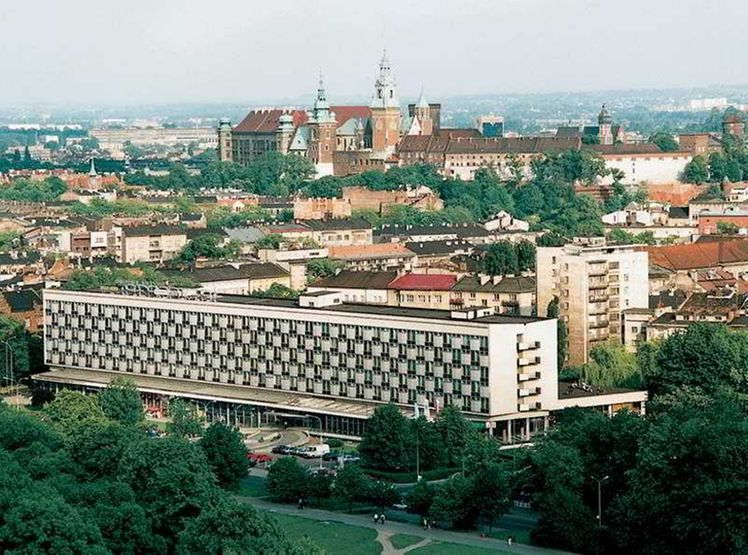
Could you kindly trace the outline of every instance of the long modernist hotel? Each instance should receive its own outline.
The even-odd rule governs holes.
[[[381,403],[394,402],[410,417],[423,408],[431,415],[450,403],[460,408],[472,419],[505,441],[525,440],[548,425],[552,412],[570,406],[595,406],[610,412],[626,407],[642,411],[647,393],[627,390],[598,391],[557,383],[555,319],[495,315],[488,308],[454,311],[414,309],[341,303],[341,293],[325,292],[302,295],[299,300],[263,299],[236,295],[200,296],[176,290],[129,286],[116,293],[46,290],[44,296],[45,322],[45,360],[51,371],[33,377],[47,388],[73,387],[92,392],[106,386],[115,376],[129,376],[137,385],[150,408],[164,408],[173,396],[194,400],[211,416],[239,425],[256,425],[280,418],[299,425],[306,417],[329,433],[360,437],[367,418]]]

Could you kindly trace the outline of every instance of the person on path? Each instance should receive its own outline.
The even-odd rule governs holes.
[[[379,521],[379,514],[377,513],[375,513],[373,519],[374,519],[374,523],[377,524]]]

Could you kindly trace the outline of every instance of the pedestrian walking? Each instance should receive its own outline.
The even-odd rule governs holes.
[[[385,515],[383,512],[380,517],[381,519],[381,524],[385,524],[385,519],[386,521]]]
[[[379,521],[379,514],[377,513],[375,513],[373,519],[374,519],[374,523],[377,524]]]

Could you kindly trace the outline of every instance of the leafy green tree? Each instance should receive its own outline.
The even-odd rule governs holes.
[[[722,221],[717,223],[717,233],[723,235],[734,235],[738,234],[739,230],[738,226],[732,222]]]
[[[590,351],[590,361],[581,367],[581,375],[584,381],[598,386],[611,387],[641,388],[643,384],[642,376],[637,364],[635,355],[629,352],[621,344],[604,344],[596,347]]]
[[[437,521],[452,523],[454,527],[462,529],[469,529],[473,527],[478,514],[477,508],[472,498],[473,490],[473,485],[469,479],[460,475],[456,475],[450,478],[437,489],[429,511],[430,515]]]
[[[264,291],[260,290],[253,291],[249,294],[252,296],[265,298],[288,299],[297,299],[299,296],[299,292],[279,283],[274,283]]]
[[[247,476],[247,450],[244,444],[242,436],[237,429],[232,429],[219,421],[210,425],[205,431],[199,443],[205,454],[219,485],[227,489],[238,489],[240,478]]]
[[[496,520],[505,514],[511,506],[511,492],[510,473],[501,465],[497,463],[489,463],[484,465],[471,477],[473,494],[471,499],[478,507],[478,515],[488,523],[490,531]]]
[[[307,275],[307,279],[311,282],[315,280],[333,275],[340,269],[344,267],[344,262],[326,258],[324,259],[316,259],[309,262],[306,267]]]
[[[465,450],[473,433],[472,427],[459,409],[451,405],[447,405],[439,413],[436,420],[436,425],[443,439],[444,444],[446,447],[446,458],[448,466],[453,467],[462,464],[464,458]]]
[[[648,388],[651,393],[668,393],[685,386],[693,387],[708,393],[716,391],[724,387],[729,387],[742,394],[748,393],[748,331],[732,331],[723,324],[696,323],[689,326],[684,333],[675,334],[661,342],[657,350],[656,364],[649,368],[644,376]]]
[[[536,262],[536,246],[531,242],[526,240],[522,240],[515,244],[515,248],[517,256],[518,267],[519,271],[534,270]]]
[[[173,544],[188,520],[197,516],[216,494],[213,474],[204,453],[199,446],[179,437],[167,437],[156,440],[144,439],[131,446],[125,453],[119,464],[119,477],[132,488],[139,503],[145,510],[153,526],[153,530],[169,544]]]
[[[400,495],[398,489],[391,483],[379,480],[369,482],[366,494],[365,493],[366,498],[382,511],[386,508],[390,507],[400,501]],[[347,465],[351,467],[356,465]]]
[[[278,500],[287,502],[291,501],[295,501],[306,495],[309,476],[307,469],[300,464],[294,457],[282,457],[274,462],[269,470],[266,485],[269,493]]]
[[[664,132],[658,132],[649,137],[649,142],[653,143],[659,147],[662,151],[667,152],[673,152],[679,150],[679,144],[671,134]]]
[[[710,170],[708,162],[703,156],[697,155],[692,158],[685,167],[684,169],[682,178],[684,182],[690,183],[701,184],[709,180],[710,176]]]
[[[710,181],[721,183],[726,179],[727,171],[727,157],[721,152],[712,152],[709,156],[709,167]]]
[[[559,369],[565,367],[568,351],[568,329],[564,320],[560,318],[559,305],[559,299],[556,296],[549,304],[547,310],[547,318],[557,318],[557,364]]]
[[[486,272],[491,275],[498,275],[517,274],[519,270],[519,265],[517,253],[513,244],[508,241],[499,241],[490,245],[485,255],[483,264]]]
[[[435,491],[426,480],[422,479],[405,494],[404,502],[407,506],[407,512],[417,514],[424,516],[429,514],[432,503],[435,495]]]
[[[126,425],[136,425],[144,420],[144,413],[143,406],[140,395],[134,382],[128,378],[116,377],[110,383],[98,396],[99,403],[106,417]]]
[[[259,239],[256,243],[257,248],[264,249],[278,249],[280,245],[283,241],[282,235],[278,234],[269,234]]]
[[[213,233],[206,233],[198,236],[187,243],[174,259],[177,262],[193,262],[199,258],[220,259],[228,259],[235,258],[239,253],[239,244],[236,242],[230,242],[225,245],[221,245],[221,238],[217,235]]]
[[[414,447],[417,453],[421,470],[425,470],[442,467],[446,461],[446,448],[441,433],[434,422],[429,422],[423,415],[418,418],[410,421],[412,428],[412,434],[415,443]]]
[[[140,439],[139,432],[118,422],[100,421],[78,427],[75,434],[70,435],[66,440],[66,448],[75,462],[90,476],[96,478],[116,475],[119,462],[130,446]]]
[[[49,202],[57,200],[61,194],[67,190],[67,187],[63,181],[57,177],[50,177],[41,181],[29,180],[21,178],[16,179],[11,182],[10,186],[0,189],[0,199],[4,200],[26,202]]]
[[[45,407],[44,415],[55,428],[65,435],[73,435],[80,426],[104,422],[106,418],[96,396],[70,390],[64,390],[59,392],[54,400]]]
[[[11,378],[17,382],[29,374],[30,370],[30,334],[27,333],[23,324],[17,320],[5,315],[0,315],[0,346],[0,350],[4,355],[9,349],[13,359],[4,357],[0,363],[0,377],[4,383],[11,383]],[[12,361],[12,368],[10,364]]]
[[[395,404],[390,404],[377,407],[367,421],[367,426],[359,446],[359,452],[365,465],[374,468],[385,470],[399,470],[409,467],[413,454],[413,440],[409,422]]]
[[[174,398],[169,402],[168,409],[168,413],[170,420],[167,424],[167,431],[170,435],[178,437],[192,437],[201,435],[203,432],[203,422],[194,404],[179,398]]]
[[[241,503],[229,498],[222,497],[202,510],[199,516],[190,520],[180,534],[176,549],[177,554],[191,555],[196,554],[217,555],[225,553],[286,553],[296,555],[303,553],[322,554],[319,549],[306,544],[302,552],[298,546],[292,544],[285,539],[279,527],[269,518],[259,514],[254,508],[247,504]]]
[[[322,499],[328,498],[332,495],[333,478],[328,472],[313,472],[308,474],[306,493],[309,496],[315,499],[320,504]]]
[[[351,513],[354,501],[367,500],[371,489],[371,481],[364,473],[361,467],[356,464],[349,464],[344,466],[338,473],[333,485],[333,492],[335,496],[347,503],[349,512]]]

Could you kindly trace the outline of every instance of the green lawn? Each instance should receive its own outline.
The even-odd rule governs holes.
[[[414,544],[418,543],[423,540],[423,538],[416,536],[405,534],[395,534],[390,537],[390,542],[394,548],[399,550]]]
[[[419,555],[485,555],[501,553],[506,554],[511,552],[505,551],[498,551],[494,549],[468,546],[452,543],[432,542],[422,547],[409,551],[408,554]]]
[[[264,477],[254,476],[247,476],[240,480],[240,489],[239,494],[250,497],[264,497],[268,496],[268,492],[266,488],[266,480]]]
[[[288,538],[292,540],[306,536],[318,546],[331,555],[348,555],[352,554],[377,555],[381,553],[382,547],[376,539],[377,534],[375,530],[331,521],[322,521],[312,520],[300,517],[275,513],[271,515],[279,524]]]
[[[506,540],[510,535],[518,543],[528,544],[532,544],[530,536],[530,530],[506,530],[502,531],[494,531],[490,533],[490,537],[498,539]]]

